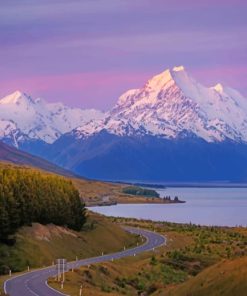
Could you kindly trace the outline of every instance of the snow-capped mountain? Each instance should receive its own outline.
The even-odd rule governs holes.
[[[206,87],[197,82],[180,66],[163,72],[153,77],[140,89],[129,90],[120,97],[114,107],[106,113],[95,110],[72,109],[61,104],[51,104],[39,99],[35,100],[25,94],[17,92],[0,100],[0,136],[6,143],[14,145],[25,151],[42,157],[56,164],[85,177],[109,180],[133,180],[195,182],[214,181],[227,182],[247,182],[247,99],[235,90],[218,84],[212,87]]]
[[[186,135],[194,135],[208,141],[206,142],[222,141],[229,139],[236,141],[247,141],[247,99],[235,90],[218,84],[216,86],[208,88],[195,81],[185,70],[183,65],[163,72],[150,79],[142,88],[130,90],[122,95],[113,109],[109,111],[105,118],[82,125],[72,132],[79,138],[87,137],[104,129],[113,134],[119,135],[142,134],[146,134],[158,136],[169,139],[180,137]]]
[[[104,118],[104,114],[100,111],[92,109],[90,110],[84,110],[76,108],[70,108],[60,103],[48,103],[41,99],[34,99],[26,94],[19,91],[17,91],[0,100],[0,139],[2,139],[6,142],[10,143],[17,147],[19,146],[19,143],[30,140],[39,140],[47,143],[51,143],[58,139],[63,134],[69,132],[75,128],[92,120]]]
[[[70,108],[60,103],[48,103],[41,99],[34,99],[27,95],[18,91],[0,100],[0,138],[18,147],[18,143],[30,140],[40,140],[50,144],[56,141],[61,135],[70,132],[79,139],[91,136],[105,130],[112,134],[121,136],[130,135],[152,135],[170,139],[193,135],[210,142],[218,142],[226,139],[247,142],[247,99],[234,89],[217,84],[216,86],[207,88],[196,81],[185,71],[184,67],[180,66],[163,72],[151,78],[142,88],[130,90],[123,94],[118,100],[117,104],[106,114],[97,110],[84,110],[77,108]]]

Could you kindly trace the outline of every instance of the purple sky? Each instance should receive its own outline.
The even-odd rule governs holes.
[[[247,97],[247,0],[239,0],[103,0],[13,0],[2,1],[0,12],[0,97],[19,89],[28,93],[35,97],[42,97],[49,101],[61,101],[72,106],[101,108],[105,110],[111,107],[122,93],[130,88],[141,87],[147,79],[167,68],[177,65],[184,65],[189,73],[199,81],[207,85],[213,85],[219,82],[237,89]]]

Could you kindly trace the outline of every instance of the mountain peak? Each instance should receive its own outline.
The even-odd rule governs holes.
[[[159,89],[161,88],[170,81],[174,81],[174,78],[178,75],[186,75],[185,68],[185,67],[181,65],[182,66],[176,66],[171,69],[167,69],[164,71],[154,76],[149,80],[148,81],[146,85],[154,89]]]
[[[181,65],[182,66],[176,66],[172,68],[174,69],[171,69],[175,72],[185,71],[185,67]]]
[[[153,89],[157,89],[161,88],[168,82],[173,79],[171,73],[172,72],[168,69],[159,74],[154,76],[149,80],[148,81],[146,85],[147,86]]]
[[[11,94],[9,95],[15,97],[19,97],[23,95],[24,93],[19,90],[17,90]]]
[[[214,90],[221,94],[223,93],[224,89],[223,85],[219,83],[217,84],[213,87]]]
[[[124,119],[135,122],[136,126],[144,128],[151,134],[172,138],[179,137],[181,132],[185,131],[189,134],[197,135],[207,141],[222,141],[227,138],[238,141],[240,140],[247,141],[247,125],[246,121],[247,107],[246,99],[234,90],[223,87],[221,83],[209,88],[204,86],[198,82],[186,72],[184,66],[177,66],[152,77],[142,88],[127,92],[122,95],[118,105],[110,113],[115,121]]]
[[[34,102],[32,98],[26,94],[18,90],[12,93],[13,94],[8,95],[0,100],[0,103],[3,104],[17,104],[21,102],[21,101],[30,102]]]
[[[23,95],[22,92],[21,92],[18,90],[12,93],[13,94],[8,95],[1,99],[1,103],[6,104],[12,103],[16,103],[21,96]]]

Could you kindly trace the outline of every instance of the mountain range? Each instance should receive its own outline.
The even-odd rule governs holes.
[[[35,99],[28,95],[19,91],[17,91],[0,100],[0,138],[9,143],[17,147],[25,142],[34,141],[41,141],[48,144],[52,143],[62,135],[72,130],[80,125],[85,124],[93,119],[99,119],[105,115],[100,111],[92,109],[88,110],[84,110],[77,108],[70,108],[60,103],[48,103],[39,98]]]
[[[202,182],[207,181],[245,182],[247,178],[247,99],[234,89],[217,84],[211,87],[206,87],[199,83],[187,73],[183,66],[169,69],[151,78],[139,89],[130,90],[123,94],[112,109],[104,113],[97,110],[85,110],[67,107],[60,103],[48,103],[41,99],[34,99],[27,95],[18,91],[0,100],[0,139],[6,143],[28,152],[42,157],[56,164],[86,177],[111,180],[133,180]]]

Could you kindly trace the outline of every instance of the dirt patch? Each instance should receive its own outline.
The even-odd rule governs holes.
[[[29,229],[29,235],[37,239],[38,240],[49,241],[53,238],[51,237],[60,237],[60,238],[64,235],[69,235],[75,237],[77,237],[75,233],[74,232],[63,227],[54,225],[52,224],[46,225],[42,225],[38,223],[34,223],[31,228],[30,226]]]

